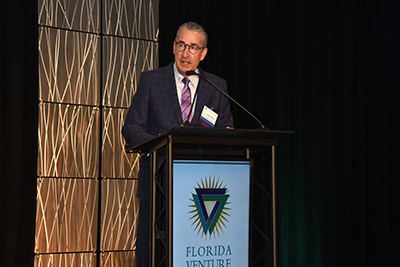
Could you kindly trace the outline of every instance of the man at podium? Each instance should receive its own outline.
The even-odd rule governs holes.
[[[155,70],[145,72],[141,74],[137,90],[134,96],[122,130],[122,134],[129,145],[139,144],[161,133],[166,132],[172,128],[186,123],[197,124],[212,127],[233,127],[233,119],[228,98],[222,94],[210,84],[201,80],[198,75],[191,75],[190,71],[194,71],[212,82],[227,93],[227,84],[225,80],[201,69],[198,64],[205,58],[207,51],[207,34],[202,26],[193,22],[187,22],[179,27],[173,44],[174,62],[165,67]],[[137,266],[149,266],[150,214],[150,159],[143,155],[140,161],[140,168],[138,180],[138,191],[137,195],[140,199],[139,219],[136,254],[137,258]]]

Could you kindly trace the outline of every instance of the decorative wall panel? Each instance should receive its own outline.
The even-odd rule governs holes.
[[[57,267],[96,267],[96,254],[92,253],[74,253],[72,254],[50,254],[40,255],[36,256],[35,261],[35,267],[50,267],[48,266]]]
[[[122,38],[110,37],[105,37],[103,44],[104,74],[103,72],[104,81],[103,106],[122,107],[129,108],[132,98],[136,91],[137,84],[142,71],[151,70],[158,66],[158,49],[158,44],[153,42]]]
[[[100,4],[99,0],[81,0],[77,1],[65,0],[38,0],[38,24],[54,27],[89,32],[93,32],[100,33]]]
[[[39,99],[37,203],[35,253],[35,266],[59,267],[84,266],[136,266],[136,241],[139,201],[136,197],[139,154],[125,154],[125,142],[121,132],[125,117],[138,84],[140,72],[158,68],[158,24],[159,0],[38,0],[39,54]]]
[[[159,20],[158,16],[159,0],[103,0],[104,9],[103,30],[106,35],[122,36],[156,41],[158,37],[158,25]]]
[[[40,100],[45,101],[67,103],[90,105],[99,105],[100,94],[99,47],[99,36],[95,34],[91,34],[41,27],[39,34],[39,86],[40,90],[39,94]]]
[[[136,256],[134,251],[125,251],[123,252],[107,252],[102,254],[101,262],[100,266],[105,267],[111,267],[132,266],[136,266]]]
[[[135,196],[137,185],[137,181],[124,179],[123,180],[113,179],[105,179],[102,184],[101,211],[102,215],[101,228],[101,251],[111,251],[132,250],[135,248],[136,234],[137,229],[136,227],[138,216],[139,200]]]
[[[102,157],[102,177],[107,178],[137,178],[139,167],[138,165],[140,157],[138,154],[132,153],[125,153],[125,141],[121,133],[127,111],[127,109],[103,108],[103,134]]]
[[[96,107],[43,103],[39,107],[39,117],[38,142],[39,146],[38,157],[38,176],[51,177],[75,177],[94,178],[98,176],[99,153],[99,143],[100,139],[99,124],[99,109]]]
[[[36,236],[35,253],[76,252],[87,252],[94,251],[96,247],[97,237],[97,222],[98,206],[97,202],[98,196],[97,183],[97,179],[69,179],[39,178],[37,181],[37,204],[36,227]]]

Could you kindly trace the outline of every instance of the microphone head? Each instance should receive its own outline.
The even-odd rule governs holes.
[[[193,70],[189,70],[191,71],[186,71],[186,75],[190,76],[191,75],[200,75],[198,74]]]

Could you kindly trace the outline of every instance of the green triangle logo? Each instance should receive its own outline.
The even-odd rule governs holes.
[[[211,236],[219,220],[227,202],[229,195],[226,195],[226,188],[197,188],[196,191],[197,195],[193,194],[193,198],[202,227],[204,233],[207,234],[207,231]]]

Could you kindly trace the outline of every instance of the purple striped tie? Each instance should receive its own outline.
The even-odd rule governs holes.
[[[191,95],[189,86],[189,82],[190,82],[189,78],[186,77],[182,79],[182,81],[184,84],[184,85],[181,96],[181,106],[182,118],[183,122],[187,122],[191,107]]]

